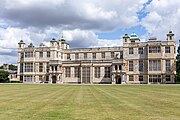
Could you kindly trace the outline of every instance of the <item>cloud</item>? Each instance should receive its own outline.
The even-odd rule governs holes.
[[[143,8],[143,4],[147,2],[147,0],[115,0],[111,1],[107,0],[103,1],[95,0],[26,0],[1,0],[0,9],[0,50],[3,50],[0,54],[2,58],[0,64],[7,59],[11,59],[10,63],[18,60],[14,56],[14,51],[17,51],[18,43],[20,39],[23,39],[27,46],[31,41],[36,47],[43,41],[47,46],[49,41],[53,38],[59,39],[62,31],[64,31],[64,35],[72,48],[83,47],[92,47],[109,46],[113,46],[122,45],[122,42],[118,38],[114,40],[99,39],[95,32],[113,31],[117,29],[125,29],[130,28],[137,25],[139,21],[138,17],[137,12]]]
[[[161,40],[165,40],[166,38],[166,36],[165,36],[168,31],[171,30],[175,33],[175,38],[177,43],[178,41],[177,37],[178,38],[180,38],[179,32],[180,30],[180,25],[179,27],[180,21],[179,22],[180,16],[180,1],[174,0],[168,1],[170,0],[152,0],[152,2],[146,7],[145,11],[149,13],[147,16],[142,19],[141,23],[151,35],[151,36],[155,36],[159,38]]]
[[[74,48],[91,47],[106,47],[117,46],[121,46],[122,44],[121,40],[112,40],[102,39],[98,39],[98,37],[94,32],[90,31],[84,31],[77,29],[73,30],[63,31],[64,36],[67,41],[70,45],[70,47]]]
[[[138,11],[143,5],[146,0],[132,0],[134,1],[128,0],[119,0],[99,2],[95,0],[53,0],[54,1],[46,0],[30,0],[26,1],[20,0],[6,0],[4,3],[4,7],[2,7],[2,11],[0,15],[3,18],[13,26],[18,27],[26,28],[30,26],[44,28],[48,26],[56,26],[68,29],[73,29],[98,30],[112,30],[119,27],[130,27],[135,25],[138,21],[137,14]]]

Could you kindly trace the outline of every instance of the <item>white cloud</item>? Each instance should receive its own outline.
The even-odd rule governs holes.
[[[152,36],[156,36],[157,37],[161,40],[165,40],[166,36],[165,36],[168,31],[171,30],[175,33],[175,37],[176,41],[177,42],[180,37],[179,30],[180,32],[180,25],[179,27],[180,21],[179,22],[180,16],[180,1],[176,0],[153,0],[147,7],[145,10],[146,12],[150,12],[149,13],[146,17],[142,19],[142,24],[148,31]]]
[[[107,1],[85,0],[75,0],[77,1],[71,0],[30,0],[26,1],[22,0],[15,0],[13,1],[9,0],[5,0],[0,17],[4,18],[9,23],[14,26],[26,28],[30,26],[36,27],[40,27],[44,29],[48,26],[67,28],[71,29],[75,29],[80,28],[78,29],[93,30],[112,30],[121,27],[129,27],[133,26],[138,22],[137,13],[143,6],[143,5],[147,0],[119,0]]]
[[[90,31],[84,31],[77,29],[73,30],[63,31],[64,37],[70,44],[70,46],[74,48],[81,47],[105,47],[118,46],[122,45],[122,40],[112,40],[102,39],[98,39],[98,37],[94,32]]]
[[[50,40],[54,37],[58,40],[63,30],[65,37],[72,47],[88,47],[113,46],[117,46],[122,44],[122,40],[113,40],[99,39],[95,33],[97,32],[110,31],[121,28],[129,28],[138,24],[139,20],[138,19],[137,12],[142,9],[143,5],[148,0],[115,0],[111,1],[107,0],[102,1],[98,0],[12,0],[1,0],[0,9],[0,25],[5,25],[9,28],[0,28],[0,50],[2,51],[0,54],[1,59],[0,64],[7,59],[11,63],[17,59],[13,56],[17,50],[13,49],[18,47],[17,44],[21,38],[23,39],[27,46],[31,41],[36,46],[43,42],[47,45]]]

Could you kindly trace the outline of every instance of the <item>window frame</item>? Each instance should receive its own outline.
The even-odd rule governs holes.
[[[134,48],[130,47],[132,48],[129,48],[129,54],[134,54]]]
[[[104,67],[104,75],[105,73],[104,78],[110,78],[111,76],[111,72],[110,67]]]
[[[87,59],[87,53],[84,53],[84,59]]]
[[[171,75],[166,75],[166,81],[169,81],[167,82],[171,81]]]
[[[143,72],[144,70],[144,60],[139,60],[139,72]]]
[[[95,67],[94,70],[94,74],[95,78],[100,78],[100,72],[101,74],[100,70],[101,72],[100,67]]]
[[[139,47],[141,48],[138,48],[138,54],[144,54],[144,50],[143,47]]]
[[[39,63],[39,72],[43,72],[43,63]]]
[[[149,69],[148,67],[149,71],[161,71],[161,60],[149,60]]]
[[[102,52],[101,55],[102,60],[103,59],[106,58],[105,52]]]
[[[134,62],[133,61],[129,61],[129,71],[134,71]]]
[[[129,81],[134,81],[134,75],[129,75]]]
[[[66,54],[67,56],[67,60],[70,60],[71,58],[71,57],[70,53]]]
[[[96,59],[96,53],[92,53],[92,58],[95,59]]]
[[[165,53],[171,53],[170,46],[166,46],[165,49]]]
[[[139,81],[143,81],[143,75],[139,75]]]
[[[33,63],[25,63],[25,67],[24,65],[25,69],[25,72],[33,72]]]
[[[71,67],[65,67],[65,76],[66,78],[70,78],[71,76]]]
[[[50,56],[50,51],[47,51],[47,58],[50,58],[51,54]]]
[[[76,78],[80,78],[80,70],[81,72],[80,67],[74,67],[74,77]]]
[[[79,58],[79,53],[75,53],[75,59],[78,60]]]
[[[39,58],[43,58],[43,52],[39,52]]]
[[[114,58],[114,52],[111,52],[111,58]]]
[[[161,47],[159,46],[149,46],[149,53],[160,53],[161,51]]]
[[[171,71],[171,61],[170,60],[166,60],[166,71],[169,71],[167,72]]]

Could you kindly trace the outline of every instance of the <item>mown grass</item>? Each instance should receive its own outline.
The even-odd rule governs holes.
[[[87,120],[85,119],[92,120],[144,120],[180,120],[180,85],[39,85],[15,84],[11,85],[9,84],[5,84],[0,86],[0,120],[52,120]]]

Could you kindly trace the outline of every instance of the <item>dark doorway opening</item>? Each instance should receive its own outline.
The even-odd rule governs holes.
[[[116,84],[121,84],[121,78],[122,77],[118,76],[116,78]]]
[[[56,76],[53,76],[52,79],[52,83],[55,84],[56,82]]]

